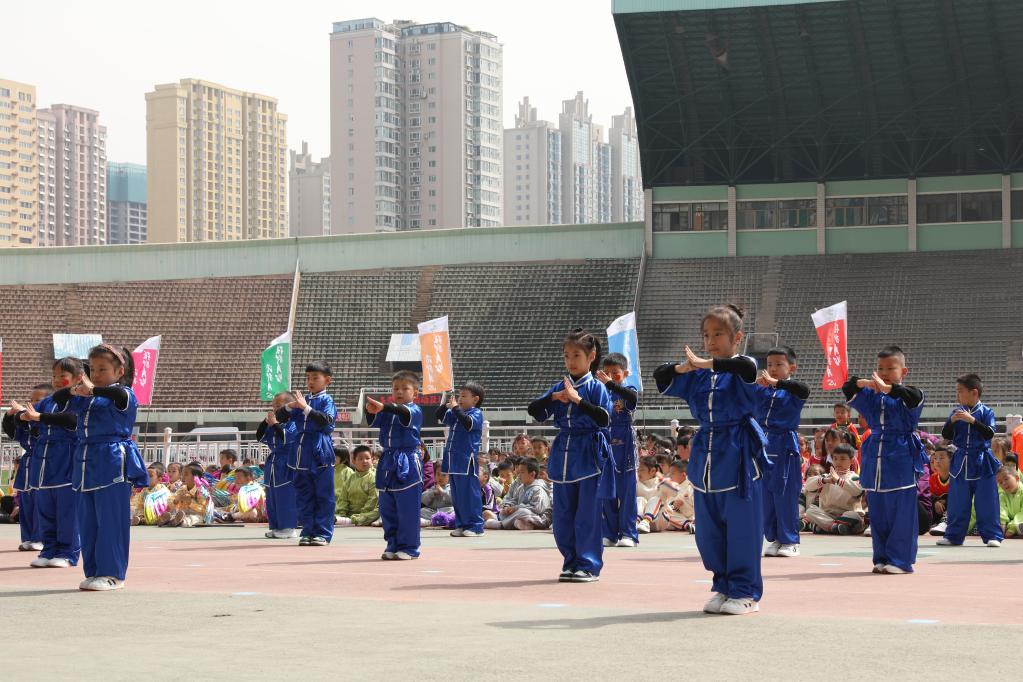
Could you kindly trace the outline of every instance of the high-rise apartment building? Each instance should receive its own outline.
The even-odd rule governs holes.
[[[13,81],[0,79],[0,246],[34,246],[37,242],[38,216],[38,185],[39,177],[38,162],[36,108],[36,92],[34,86]]]
[[[107,198],[108,244],[138,244],[147,242],[147,226],[148,222],[146,194],[147,186],[145,165],[130,163],[107,163]]]
[[[542,225],[562,223],[562,155],[561,132],[554,124],[538,119],[536,109],[530,105],[529,98],[525,97],[520,103],[515,120],[515,127],[504,131],[504,203],[505,225]]]
[[[496,36],[447,22],[425,24],[369,18],[334,23],[330,41],[331,99],[331,197],[333,233],[497,226],[503,223],[502,164],[502,47]]]
[[[106,189],[107,160],[106,155],[106,127],[99,124],[99,111],[64,103],[38,110],[39,195],[41,205],[39,231],[40,245],[52,246],[99,245],[107,243]]]
[[[514,128],[505,130],[505,208],[506,224],[575,224],[637,221],[643,219],[643,196],[635,121],[630,107],[621,116],[612,116],[612,125],[605,142],[605,126],[594,123],[582,91],[563,103],[558,125],[539,119],[528,98],[522,99]]]
[[[301,153],[291,149],[290,156],[289,185],[289,206],[290,236],[325,236],[331,234],[330,225],[330,196],[331,186],[330,159],[325,157],[315,162],[308,150],[308,142],[302,141]]]
[[[158,85],[147,95],[147,170],[148,242],[210,241],[284,237],[288,234],[286,116],[278,111],[276,99],[195,79],[184,79],[176,84]]]

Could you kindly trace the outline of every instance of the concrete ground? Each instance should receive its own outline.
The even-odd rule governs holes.
[[[409,562],[381,562],[382,534],[379,529],[338,529],[331,547],[298,547],[295,541],[265,540],[263,526],[187,529],[135,528],[126,589],[115,593],[78,592],[81,569],[30,569],[31,553],[17,552],[17,526],[0,526],[0,611],[6,628],[0,643],[0,675],[7,679],[52,677],[115,680],[245,677],[361,680],[388,676],[427,679],[649,679],[666,676],[705,679],[933,678],[945,671],[974,678],[1005,676],[1018,669],[1014,646],[1023,636],[1023,597],[1019,596],[1023,541],[1007,541],[1001,549],[985,548],[973,537],[961,548],[938,548],[925,536],[914,576],[871,575],[870,538],[804,536],[800,558],[764,559],[765,593],[759,614],[741,617],[709,616],[700,612],[710,586],[690,535],[670,533],[643,536],[639,548],[608,548],[599,584],[557,584],[560,559],[550,533],[506,531],[475,539],[452,538],[438,530],[423,530],[423,558]]]

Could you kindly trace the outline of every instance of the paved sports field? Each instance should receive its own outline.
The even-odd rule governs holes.
[[[383,543],[380,529],[338,529],[332,546],[319,548],[263,539],[264,526],[186,529],[135,528],[126,590],[108,593],[79,593],[80,569],[29,569],[30,553],[17,552],[17,526],[0,526],[0,605],[6,632],[0,642],[0,674],[7,679],[71,676],[89,679],[274,678],[365,679],[389,676],[425,679],[712,679],[933,678],[936,673],[1004,677],[1017,668],[1016,644],[1023,638],[1023,541],[1007,541],[1001,549],[988,549],[970,537],[964,549],[937,548],[925,537],[915,576],[871,575],[868,538],[804,537],[801,558],[765,560],[766,593],[759,614],[737,617],[703,615],[709,584],[689,534],[643,535],[640,547],[606,549],[603,578],[596,584],[558,584],[555,579],[561,563],[550,532],[490,532],[480,539],[455,539],[440,531],[424,530],[423,558],[409,562],[380,562]]]

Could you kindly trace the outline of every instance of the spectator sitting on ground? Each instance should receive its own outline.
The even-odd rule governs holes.
[[[1000,519],[1004,529],[1006,538],[1018,538],[1023,537],[1023,489],[1017,476],[1003,466],[996,474],[996,480],[999,486]]]
[[[231,494],[229,510],[224,516],[225,520],[229,522],[240,522],[259,523],[266,522],[265,492],[261,486],[249,486],[255,482],[255,477],[253,472],[250,468],[243,466],[236,469],[233,473],[237,489]],[[258,491],[254,494],[244,495],[248,491]]]
[[[485,521],[485,528],[496,530],[500,529],[535,530],[547,529],[550,525],[551,498],[546,486],[539,476],[540,467],[536,460],[531,458],[523,461],[518,465],[518,478],[521,485],[505,498],[500,507],[498,518]]]
[[[236,450],[229,448],[219,451],[219,471],[214,477],[221,479],[226,478],[236,468],[238,459],[238,454]]]
[[[1018,456],[1015,452],[1009,452],[1005,457],[1003,464],[1003,466],[1007,468],[1018,478],[1020,473],[1019,471]]]
[[[351,460],[351,470],[335,493],[336,497],[335,512],[335,525],[342,527],[353,526],[369,526],[379,519],[378,498],[379,494],[375,482],[376,470],[373,466],[371,448],[367,445],[357,445]]]
[[[645,512],[648,502],[658,496],[658,487],[662,479],[658,465],[657,457],[645,456],[640,458],[637,470],[637,485],[636,489],[637,499],[637,514],[640,518]]]
[[[453,514],[454,510],[451,497],[448,474],[438,469],[435,475],[434,485],[423,493],[422,497],[421,520],[421,526],[426,527],[431,525],[431,521],[438,512],[443,512],[447,514]]]
[[[347,448],[335,446],[333,449],[335,457],[334,479],[335,497],[338,489],[342,486],[344,481],[352,472],[350,461],[351,457],[350,452]]]
[[[517,457],[523,457],[531,455],[532,447],[531,442],[528,435],[524,433],[519,433],[513,440],[511,450],[511,455]]]
[[[846,535],[860,533],[863,529],[863,521],[862,500],[864,492],[859,480],[859,476],[851,470],[851,464],[856,452],[853,446],[843,443],[836,446],[831,454],[833,467],[830,473],[808,479],[804,487],[806,494],[817,493],[817,501],[813,504],[809,504],[804,517],[814,526],[815,532]]]
[[[494,487],[490,485],[491,479],[488,463],[482,462],[479,468],[479,479],[481,488],[482,512],[484,521],[497,518],[499,510],[497,503],[496,491]]]
[[[676,441],[675,452],[675,457],[680,460],[687,461],[689,460],[691,447],[691,437],[687,435],[685,436],[679,436]]]
[[[688,461],[677,459],[670,464],[669,477],[663,479],[657,489],[658,495],[649,501],[642,518],[637,524],[637,529],[642,533],[666,531],[684,531],[695,532],[694,517],[694,489],[687,477]]]
[[[531,439],[531,451],[532,457],[540,463],[544,463],[547,461],[550,449],[550,444],[545,437],[537,436]]]
[[[931,473],[929,478],[932,506],[932,526],[930,530],[930,535],[943,536],[947,527],[947,520],[946,516],[949,490],[951,482],[950,471],[951,453],[948,445],[939,445],[934,448],[930,458],[931,464]]]

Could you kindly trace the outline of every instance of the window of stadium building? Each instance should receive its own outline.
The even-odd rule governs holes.
[[[832,227],[902,225],[908,224],[908,202],[906,196],[883,196],[879,197],[853,198],[835,198],[826,200],[826,227]]]
[[[1011,192],[1011,218],[1014,220],[1023,220],[1023,190],[1015,190]]]
[[[727,203],[719,202],[710,203],[676,204],[659,203],[653,205],[653,230],[662,232],[683,231],[705,231],[726,230],[728,223]]]
[[[922,195],[918,196],[918,224],[966,222],[981,222],[1002,220],[1001,192],[972,192],[974,193]]]
[[[750,201],[737,203],[737,230],[810,228],[816,226],[816,200],[785,200],[783,201]]]

